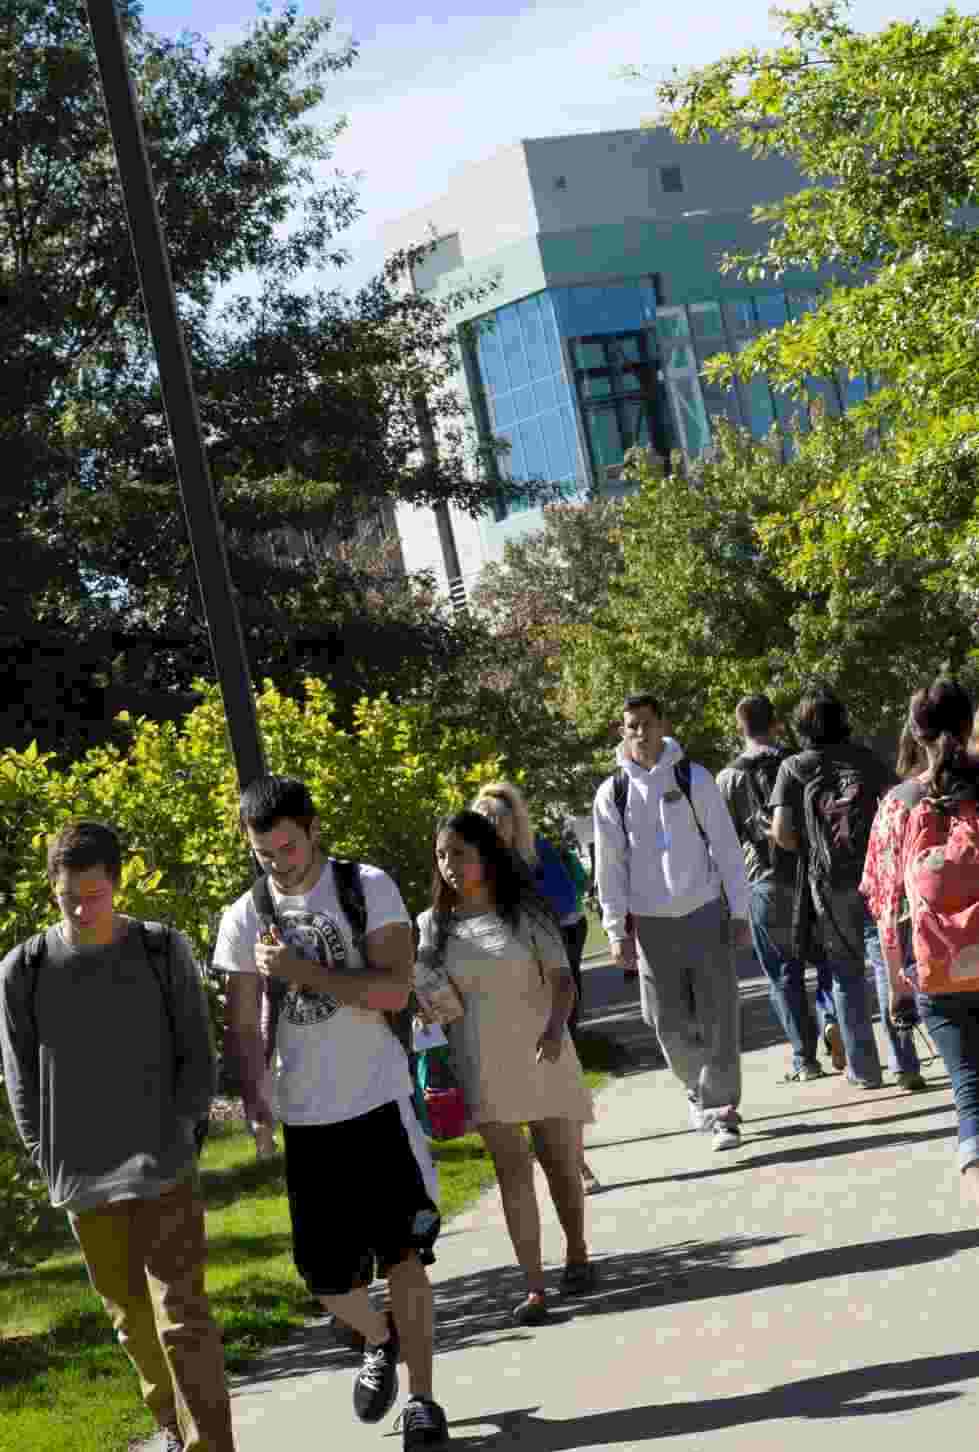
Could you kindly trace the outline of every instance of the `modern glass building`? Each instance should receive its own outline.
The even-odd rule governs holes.
[[[626,450],[642,444],[666,460],[676,449],[693,459],[709,445],[714,421],[723,417],[761,437],[799,414],[801,404],[774,391],[763,376],[725,388],[708,384],[701,371],[711,355],[742,350],[754,338],[812,308],[821,280],[801,273],[768,287],[746,285],[720,268],[724,252],[758,249],[765,235],[752,219],[752,208],[798,189],[804,180],[781,158],[755,159],[726,143],[681,147],[668,132],[642,130],[525,141],[461,172],[446,196],[386,229],[392,249],[436,234],[439,243],[414,280],[418,290],[455,288],[465,281],[495,281],[493,308],[460,318],[464,323],[465,385],[479,434],[500,444],[498,468],[507,478],[558,482],[569,499],[623,487],[617,481]],[[453,518],[463,583],[502,552],[505,540],[540,526],[540,509],[516,502],[477,521]],[[398,525],[407,569],[433,567],[445,575],[428,511],[398,510]],[[841,377],[809,381],[810,389],[834,415],[867,392],[862,381]]]

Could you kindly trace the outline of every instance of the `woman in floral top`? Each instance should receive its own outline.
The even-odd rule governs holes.
[[[912,810],[927,795],[942,796],[963,785],[979,790],[979,761],[966,753],[973,725],[973,704],[967,692],[955,681],[940,678],[912,698],[909,722],[911,733],[927,755],[928,770],[894,789],[881,803],[870,842],[861,889],[876,921],[890,986],[890,1008],[893,1013],[898,1003],[917,996],[917,1006],[939,1049],[951,1081],[959,1123],[959,1162],[966,1187],[979,1205],[979,993],[926,994],[918,992],[906,951],[905,864],[907,828]]]

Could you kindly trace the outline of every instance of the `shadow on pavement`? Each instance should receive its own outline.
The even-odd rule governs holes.
[[[434,1284],[437,1356],[475,1346],[525,1342],[572,1318],[636,1311],[654,1306],[714,1300],[763,1290],[888,1271],[938,1261],[963,1251],[979,1248],[979,1230],[924,1234],[827,1248],[758,1261],[756,1252],[787,1243],[793,1236],[733,1237],[711,1242],[689,1241],[596,1259],[600,1277],[598,1288],[590,1297],[556,1299],[548,1325],[532,1330],[513,1325],[511,1310],[523,1293],[523,1277],[516,1266],[478,1271]],[[357,1357],[337,1345],[326,1323],[316,1322],[287,1345],[261,1357],[236,1385],[240,1393],[257,1386],[272,1391],[278,1382],[325,1369],[356,1365]],[[744,1397],[690,1409],[674,1406],[646,1409],[657,1416],[708,1415],[712,1405],[731,1410],[727,1420],[692,1421],[688,1429],[674,1425],[671,1432],[706,1430],[769,1416],[791,1415],[785,1395],[772,1391],[760,1398]],[[604,1444],[598,1427],[582,1432],[582,1441],[528,1443],[553,1448]],[[625,1441],[639,1433],[609,1435],[608,1441]],[[560,1424],[562,1436],[583,1424]],[[772,1406],[753,1419],[751,1406]],[[749,1261],[738,1265],[738,1256],[751,1252]],[[612,1421],[634,1413],[610,1413]],[[640,1436],[664,1435],[648,1428]],[[559,1272],[549,1275],[554,1290]],[[820,1379],[820,1385],[834,1383],[833,1377]],[[839,1403],[826,1401],[827,1413]],[[979,1351],[973,1362],[979,1372]],[[520,1424],[521,1438],[529,1430]]]
[[[538,1417],[538,1407],[489,1413],[478,1419],[451,1423],[453,1452],[476,1452],[483,1448],[519,1442],[521,1452],[571,1452],[575,1449],[652,1441],[665,1437],[692,1436],[774,1420],[811,1419],[875,1416],[940,1405],[964,1395],[951,1385],[979,1377],[979,1352],[971,1351],[848,1370],[782,1384],[759,1392],[696,1402],[651,1404],[558,1421]],[[476,1423],[493,1425],[497,1431],[468,1437],[463,1429]]]
[[[954,1126],[914,1133],[910,1132],[857,1137],[769,1153],[752,1154],[753,1141],[748,1133],[744,1136],[741,1149],[722,1157],[714,1157],[704,1169],[688,1171],[678,1170],[660,1176],[616,1182],[604,1181],[600,1190],[593,1192],[592,1199],[615,1190],[653,1185],[702,1180],[721,1175],[728,1175],[769,1166],[805,1163],[812,1160],[835,1157],[895,1146],[913,1147],[935,1139],[954,1138],[956,1133]],[[712,1154],[705,1135],[705,1154]]]

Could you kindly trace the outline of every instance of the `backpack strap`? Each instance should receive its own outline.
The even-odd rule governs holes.
[[[40,968],[47,954],[46,933],[42,932],[31,937],[20,945],[20,958],[18,966],[24,977],[24,994],[32,1031],[36,1039],[38,1031],[36,1011],[36,995]]]
[[[350,924],[355,948],[365,959],[364,946],[367,930],[367,907],[359,863],[348,859],[330,858],[335,888],[340,907]]]
[[[710,840],[701,822],[692,798],[692,764],[689,758],[685,755],[674,765],[674,775],[678,787],[686,799],[702,842],[709,857],[711,856]]]
[[[140,920],[139,928],[145,954],[161,992],[175,1053],[177,1044],[176,1023],[172,999],[171,952],[171,931],[168,925],[144,922]]]
[[[360,865],[357,861],[331,857],[335,888],[340,908],[350,924],[354,946],[367,966],[368,960],[365,944],[368,922],[368,913]],[[412,1054],[412,1025],[413,1013],[409,999],[409,1005],[398,1013],[386,1012],[384,1016],[389,1028],[408,1056]]]
[[[613,802],[620,818],[622,829],[628,844],[628,834],[625,816],[629,790],[629,776],[623,767],[618,766],[613,776]]]
[[[273,923],[277,922],[277,916],[275,904],[270,889],[267,875],[263,874],[253,882],[250,893],[254,909],[260,920],[265,920]]]
[[[177,1063],[177,1043],[176,1020],[173,1004],[172,955],[172,928],[166,924],[149,923],[141,920],[139,926],[145,954],[160,988],[171,1034],[171,1040],[175,1059]],[[195,1122],[194,1133],[197,1155],[201,1153],[209,1128],[209,1115]]]

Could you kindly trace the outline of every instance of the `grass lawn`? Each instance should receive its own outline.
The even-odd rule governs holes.
[[[0,1274],[0,1447],[35,1452],[125,1452],[130,1439],[150,1434],[154,1427],[140,1400],[133,1371],[117,1346],[102,1307],[92,1291],[69,1233],[53,1255],[26,1274]],[[256,1162],[251,1138],[239,1124],[215,1125],[202,1157],[202,1185],[206,1201],[209,1248],[208,1289],[223,1332],[228,1369],[239,1370],[258,1349],[284,1341],[308,1318],[308,1296],[292,1265],[288,1216],[281,1158]],[[437,1145],[443,1217],[447,1219],[466,1208],[493,1179],[492,1168],[477,1135]],[[590,1084],[596,1089],[617,1065],[616,1047],[598,1035],[582,1036],[582,1058]]]

